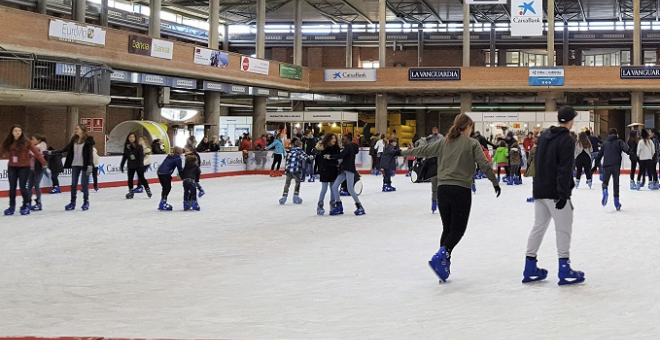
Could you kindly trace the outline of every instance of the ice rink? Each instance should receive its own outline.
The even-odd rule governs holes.
[[[0,336],[89,336],[129,338],[286,339],[660,339],[660,227],[657,222],[660,192],[630,192],[627,177],[622,175],[622,212],[600,205],[600,182],[597,178],[591,191],[585,185],[574,191],[575,221],[571,256],[573,267],[587,273],[584,285],[558,287],[554,227],[549,230],[539,256],[539,264],[550,271],[547,281],[529,285],[521,284],[527,235],[533,223],[533,204],[524,202],[531,192],[530,180],[521,186],[503,186],[502,196],[497,199],[488,180],[479,180],[466,237],[454,251],[450,281],[441,285],[426,263],[437,249],[442,226],[438,215],[430,212],[430,184],[413,184],[401,174],[394,178],[395,193],[380,193],[381,177],[366,175],[361,198],[368,215],[354,217],[352,200],[344,198],[345,216],[316,216],[319,182],[302,184],[303,205],[278,205],[285,179],[262,176],[228,177],[201,181],[207,193],[200,201],[202,212],[181,212],[182,183],[176,182],[170,201],[177,211],[157,212],[159,185],[153,185],[155,196],[151,200],[141,193],[132,200],[124,199],[125,188],[104,189],[91,195],[90,211],[64,212],[69,193],[43,197],[45,211],[26,216],[2,217],[0,225]],[[0,203],[4,210],[8,200],[2,197]]]

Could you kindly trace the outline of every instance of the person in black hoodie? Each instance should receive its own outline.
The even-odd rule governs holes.
[[[197,195],[196,190],[198,186],[201,173],[200,167],[197,162],[197,158],[193,155],[187,155],[185,159],[185,166],[181,175],[183,181],[184,193],[184,212],[192,209],[199,212],[200,208],[197,202]]]
[[[621,206],[619,199],[619,183],[621,163],[621,153],[623,152],[627,154],[631,157],[631,161],[637,161],[635,152],[624,142],[618,138],[618,133],[616,129],[610,129],[608,138],[603,144],[596,158],[596,165],[603,159],[602,167],[603,171],[603,181],[602,185],[603,193],[602,204],[604,207],[607,203],[609,194],[608,189],[610,177],[613,179],[614,199],[615,209],[620,210]],[[592,172],[597,168],[594,165]]]
[[[58,177],[64,171],[62,160],[62,155],[51,152],[56,150],[49,146],[48,149],[50,152],[46,159],[48,162],[48,168],[51,173],[51,178],[53,187],[49,192],[49,194],[57,194],[61,193],[61,191]]]
[[[396,168],[396,158],[397,150],[400,154],[400,150],[398,146],[398,141],[395,139],[391,139],[387,144],[384,149],[383,153],[381,157],[380,165],[383,173],[383,183],[382,192],[391,192],[396,191],[396,188],[392,187],[391,182],[392,184],[391,178]]]
[[[355,162],[356,155],[359,153],[359,148],[356,144],[352,143],[351,136],[345,135],[342,138],[342,142],[344,149],[338,154],[330,154],[324,155],[324,159],[341,159],[340,172],[332,186],[332,193],[337,200],[335,205],[331,210],[330,215],[336,215],[343,214],[343,206],[341,200],[340,202],[339,188],[343,181],[347,180],[347,189],[355,202],[357,208],[354,213],[357,215],[364,215],[365,211],[357,195],[354,190],[355,177],[357,173]]]
[[[533,182],[533,189],[535,209],[535,219],[533,228],[529,236],[527,247],[523,283],[542,280],[547,277],[547,270],[537,267],[537,254],[550,221],[554,219],[556,233],[559,262],[559,285],[580,283],[584,281],[584,272],[571,270],[569,258],[573,219],[573,206],[571,202],[571,192],[574,186],[573,173],[575,143],[569,133],[576,115],[575,110],[569,106],[563,106],[558,111],[558,118],[559,126],[554,126],[545,131],[539,138],[535,159],[535,174]]]
[[[125,165],[128,163],[128,185],[129,191],[125,198],[132,199],[134,196],[134,184],[133,180],[136,173],[138,177],[138,186],[142,185],[147,193],[147,194],[150,199],[152,195],[149,185],[144,176],[144,151],[142,146],[137,141],[136,135],[134,133],[130,133],[127,137],[125,142],[123,156],[120,165],[120,169],[123,174]]]
[[[305,159],[303,167],[302,180],[303,181],[305,180],[305,176],[308,175],[309,177],[308,182],[315,182],[314,169],[314,157],[310,157],[315,154],[315,148],[317,143],[317,139],[314,136],[311,130],[307,130],[305,134],[301,140],[303,144],[302,148],[309,157],[310,158]]]
[[[633,130],[634,131],[630,131],[629,136],[627,142],[628,147],[632,153],[636,154],[637,150],[638,140],[638,132]],[[637,186],[635,180],[635,175],[638,163],[635,159],[631,159],[630,182],[630,190],[636,190]],[[637,181],[641,181],[641,177],[643,173],[640,168],[639,175]],[[614,185],[618,187],[618,183]]]
[[[317,215],[325,215],[324,205],[324,201],[328,188],[332,186],[338,175],[339,171],[338,160],[329,158],[327,160],[324,155],[336,155],[340,153],[337,137],[334,133],[330,133],[325,135],[322,141],[318,143],[316,147],[317,153],[317,163],[320,180],[322,184],[322,188],[317,207]],[[335,206],[336,198],[331,188],[330,192],[331,196],[330,204],[331,208]]]
[[[172,151],[158,168],[158,176],[162,189],[161,196],[161,200],[159,204],[158,210],[165,211],[171,211],[173,208],[167,201],[168,196],[171,191],[171,187],[172,175],[175,169],[178,170],[178,175],[181,176],[182,171],[182,159],[183,149],[179,147],[174,147]]]
[[[72,169],[71,196],[71,202],[65,206],[65,210],[69,211],[75,209],[76,205],[76,200],[78,181],[80,179],[84,200],[81,210],[89,210],[89,178],[93,171],[93,149],[95,143],[93,137],[87,135],[87,129],[85,124],[79,124],[74,129],[74,133],[68,145],[60,150],[55,150],[50,153],[55,154],[62,154],[66,153],[66,157],[63,169]]]
[[[196,148],[197,152],[209,152],[210,150],[210,144],[207,136],[204,136],[202,140],[203,141],[200,141]]]

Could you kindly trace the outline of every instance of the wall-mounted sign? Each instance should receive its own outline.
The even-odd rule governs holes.
[[[273,94],[270,89],[260,88],[255,87],[251,87],[250,90],[250,95],[255,96],[264,96],[268,97],[272,95]]]
[[[222,68],[226,68],[229,62],[229,57],[228,53],[218,51],[204,48],[196,47],[194,57],[194,63],[197,64],[216,67]]]
[[[543,36],[543,1],[539,0],[511,0],[511,36]]]
[[[129,35],[129,44],[128,51],[129,53],[142,55],[171,60],[173,56],[173,42],[161,40],[143,36],[133,35]]]
[[[457,80],[461,80],[461,68],[410,68],[409,71],[409,81],[442,81]]]
[[[202,90],[207,91],[222,92],[226,92],[225,87],[226,84],[213,82],[207,81],[203,81],[202,84]]]
[[[118,70],[113,70],[113,72],[110,77],[111,81],[124,82],[130,82],[130,72]]]
[[[620,67],[620,79],[660,79],[660,67],[656,66],[633,66],[629,67]]]
[[[192,79],[182,78],[172,77],[170,83],[171,87],[177,88],[192,89],[196,89],[196,80]]]
[[[304,121],[303,112],[266,112],[266,122],[300,122]]]
[[[102,118],[82,118],[80,119],[81,123],[87,127],[87,131],[92,132],[103,132],[104,130],[104,119]]]
[[[249,94],[250,90],[250,87],[240,85],[236,85],[230,84],[232,85],[228,85],[229,89],[227,92],[231,94]]]
[[[92,26],[82,25],[77,23],[58,20],[50,20],[49,29],[49,39],[79,44],[94,46],[104,47],[106,42],[106,31],[100,28]]]
[[[76,76],[78,73],[78,66],[74,64],[61,63],[56,63],[56,75]],[[80,65],[80,76],[85,77],[90,77],[95,75],[91,72],[92,68],[88,66],[84,66]]]
[[[300,80],[302,79],[303,69],[303,67],[284,64],[280,64],[280,77],[289,79]]]
[[[553,68],[529,68],[529,86],[564,86],[564,69],[559,67],[555,67]]]
[[[325,81],[330,82],[370,82],[377,81],[377,69],[326,69],[324,73],[325,73]]]
[[[252,72],[255,73],[267,75],[269,74],[269,61],[262,60],[244,56],[241,56],[241,63],[240,67],[242,71]]]
[[[141,74],[140,81],[141,83],[145,84],[158,85],[167,86],[169,85],[169,81],[168,77],[164,76],[147,74]]]

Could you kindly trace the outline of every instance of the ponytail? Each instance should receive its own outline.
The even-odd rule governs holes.
[[[473,120],[465,114],[460,114],[455,118],[454,122],[447,135],[446,138],[449,142],[453,142],[455,140],[460,137],[461,133],[474,124]]]

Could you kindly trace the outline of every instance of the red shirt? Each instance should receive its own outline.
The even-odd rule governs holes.
[[[252,149],[252,144],[250,140],[244,139],[241,144],[239,148],[239,151],[248,150],[246,151],[251,151]]]
[[[9,161],[8,164],[9,167],[30,167],[30,156],[29,152],[30,150],[44,167],[47,163],[44,158],[41,151],[40,151],[27,139],[24,148],[18,148],[17,141],[13,142],[8,152],[3,151],[2,154],[3,158],[8,158]]]
[[[258,138],[254,143],[255,148],[256,150],[257,146],[261,146],[260,150],[264,150],[266,146],[266,143],[263,138]]]
[[[523,144],[524,150],[529,153],[534,146],[534,140],[531,138],[525,138],[524,142],[523,140]]]

